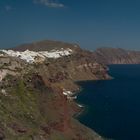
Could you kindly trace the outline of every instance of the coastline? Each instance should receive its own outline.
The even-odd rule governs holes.
[[[77,86],[78,84],[79,89],[76,91],[71,93],[74,93],[70,96],[72,97],[76,97],[74,100],[74,102],[76,102],[77,106],[82,109],[80,110],[82,111],[78,112],[79,113],[73,116],[77,116],[75,117],[78,118],[78,116],[82,115],[84,113],[85,114],[88,110],[88,106],[85,105],[81,103],[78,103],[76,100],[78,99],[78,96],[83,89],[80,85],[81,82],[95,81],[100,81],[104,80],[102,81],[108,80],[112,80],[115,78],[109,75],[110,76],[106,79],[102,79],[92,80],[83,80],[74,82]]]
[[[86,115],[89,110],[89,106],[88,106],[77,101],[78,99],[78,95],[80,94],[82,93],[80,93],[83,89],[79,83],[82,82],[94,81],[107,80],[112,80],[115,78],[111,76],[109,77],[111,78],[105,79],[91,80],[77,81],[74,83],[78,85],[79,89],[80,90],[76,90],[78,91],[74,92],[72,96],[76,96],[76,100],[75,98],[74,101],[80,109],[80,111],[74,114],[73,117],[75,119],[83,125],[89,129],[92,129],[90,130],[98,134],[99,136],[100,137],[104,140],[112,140],[114,139],[106,138],[104,137],[97,132],[93,129],[87,126],[81,122],[80,122],[79,118],[84,115]]]
[[[81,122],[80,122],[79,118],[83,115],[86,115],[89,110],[89,106],[85,105],[80,103],[75,100],[74,101],[81,110],[73,115],[73,118],[77,120],[79,123],[85,127],[86,127],[90,130],[97,134],[99,138],[101,138],[103,140],[112,140],[114,139],[106,138],[105,138],[93,129],[87,126]],[[80,92],[76,93],[77,94]],[[82,91],[81,89],[80,91]]]

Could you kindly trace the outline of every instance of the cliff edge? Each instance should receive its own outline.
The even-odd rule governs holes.
[[[102,140],[103,138],[93,131],[83,125],[72,117],[82,109],[74,102],[73,97],[73,93],[80,89],[75,83],[75,81],[88,80],[110,79],[107,73],[107,68],[104,64],[96,62],[95,56],[91,52],[81,49],[78,45],[74,44],[70,44],[59,42],[45,41],[24,45],[13,49],[5,50],[0,50],[0,140],[16,140],[14,139],[22,140]]]
[[[140,64],[140,52],[138,51],[132,51],[119,48],[109,48],[105,47],[107,48],[100,48],[96,50],[94,54],[97,61],[101,63],[108,64],[106,65],[111,64]]]

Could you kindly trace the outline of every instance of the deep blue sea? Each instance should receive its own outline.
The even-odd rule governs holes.
[[[77,102],[82,104],[85,105],[85,112],[77,118],[82,122],[82,123],[91,128],[101,135],[105,137],[114,139],[115,140],[140,140],[140,65],[111,65],[109,74],[115,78],[113,80],[95,81],[91,81],[81,82],[79,83],[82,88],[82,90],[78,95]]]

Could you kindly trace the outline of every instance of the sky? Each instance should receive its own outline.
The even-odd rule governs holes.
[[[74,43],[78,43],[82,47],[90,50],[94,50],[99,47],[118,47],[128,49],[140,50],[140,0],[0,0],[0,48],[8,48],[17,46],[17,45],[46,39],[57,40]]]

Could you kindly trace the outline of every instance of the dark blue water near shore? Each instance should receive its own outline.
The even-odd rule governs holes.
[[[103,81],[93,81],[81,82],[79,83],[81,86],[83,90],[78,95],[78,97],[77,102],[78,102],[85,105],[87,109],[86,112],[79,116],[79,118],[80,122],[93,129],[101,135],[105,137],[111,138],[115,140],[140,140],[140,65],[114,65],[110,66],[110,73],[114,78],[113,80]]]

